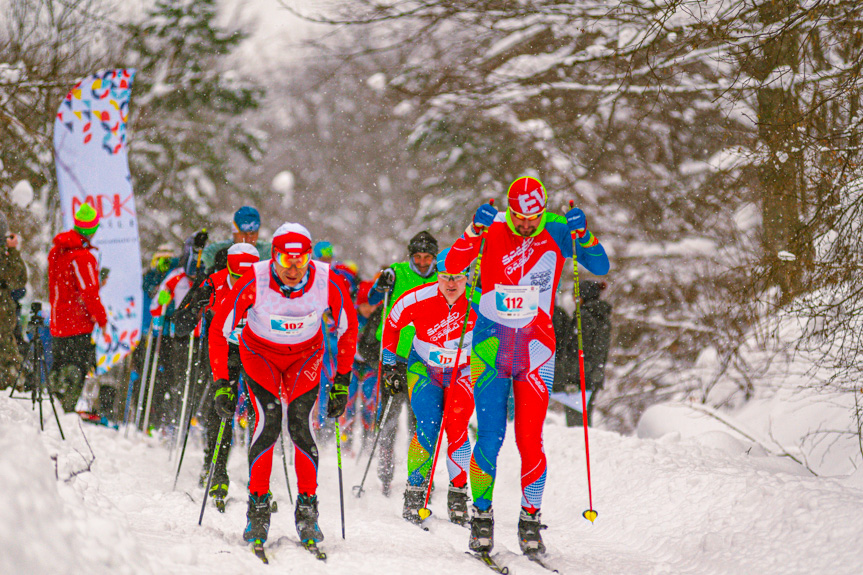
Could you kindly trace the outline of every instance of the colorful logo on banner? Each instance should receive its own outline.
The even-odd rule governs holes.
[[[97,347],[97,373],[103,373],[122,360],[141,341],[142,291],[137,217],[127,158],[127,124],[131,91],[135,71],[127,68],[101,71],[76,83],[61,102],[55,119],[54,140],[56,165],[64,228],[72,227],[72,216],[82,203],[89,203],[100,215],[100,226],[91,243],[99,249],[94,252],[100,265],[101,299],[108,316],[109,344],[101,333],[93,334]]]

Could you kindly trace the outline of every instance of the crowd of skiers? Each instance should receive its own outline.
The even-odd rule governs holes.
[[[547,192],[539,180],[522,176],[509,187],[505,212],[488,203],[479,206],[462,236],[444,250],[429,232],[420,232],[408,243],[407,260],[393,263],[370,280],[360,282],[355,264],[334,261],[332,245],[318,241],[299,223],[283,223],[270,238],[259,238],[260,214],[247,206],[234,213],[232,240],[209,243],[205,230],[190,236],[178,258],[168,245],[158,248],[144,277],[146,344],[135,350],[132,378],[145,429],[176,427],[184,380],[192,379],[207,440],[201,482],[221,509],[229,487],[227,464],[235,415],[246,405],[254,422],[248,450],[249,474],[246,540],[260,547],[266,541],[273,504],[269,485],[276,443],[281,439],[284,413],[297,475],[296,527],[300,540],[313,549],[323,538],[317,519],[318,442],[328,435],[332,421],[339,441],[350,452],[354,435],[361,435],[359,451],[379,447],[378,473],[384,494],[389,495],[394,473],[395,440],[400,411],[407,405],[410,434],[403,518],[420,526],[427,519],[433,472],[445,431],[448,478],[447,504],[450,521],[470,527],[469,549],[487,556],[493,546],[493,492],[509,408],[521,459],[522,495],[518,531],[522,551],[532,557],[544,553],[540,512],[547,473],[541,434],[551,391],[572,392],[582,373],[593,393],[585,411],[590,416],[596,390],[602,387],[609,340],[609,305],[597,298],[605,283],[582,281],[581,319],[585,353],[593,362],[579,363],[575,321],[554,304],[565,260],[571,258],[598,277],[607,274],[610,262],[579,208],[572,208],[563,216],[547,210]],[[98,228],[98,214],[84,203],[75,215],[75,228],[56,237],[50,256],[51,329],[63,375],[58,391],[70,412],[94,361],[93,328],[107,321],[98,296],[99,273],[88,243]],[[475,441],[472,446],[467,428],[476,413]],[[568,424],[580,423],[574,410],[567,415]]]

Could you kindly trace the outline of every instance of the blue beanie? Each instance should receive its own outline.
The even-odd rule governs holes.
[[[251,232],[257,232],[260,227],[260,216],[258,210],[253,207],[245,206],[235,212],[233,221],[236,232],[250,233]]]
[[[322,257],[333,257],[333,247],[331,243],[327,241],[318,241],[313,247],[313,254],[315,259],[319,259]]]

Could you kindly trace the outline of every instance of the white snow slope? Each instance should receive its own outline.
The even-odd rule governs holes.
[[[299,548],[280,459],[274,461],[272,488],[281,510],[272,517],[268,546],[270,565],[263,565],[242,542],[247,474],[242,449],[233,451],[229,467],[232,483],[227,512],[222,515],[209,506],[200,528],[197,523],[202,493],[196,482],[202,459],[199,441],[192,441],[177,491],[171,491],[174,469],[166,447],[154,438],[128,438],[109,428],[78,424],[74,415],[61,417],[67,440],[61,441],[47,402],[44,433],[29,400],[12,399],[0,394],[0,574],[149,573],[191,575],[274,573],[332,574],[449,573],[491,573],[486,567],[466,555],[468,531],[445,521],[445,465],[440,461],[430,532],[425,533],[401,519],[401,494],[385,499],[372,469],[364,497],[356,499],[350,489],[360,480],[365,462],[345,457],[344,474],[347,538],[341,540],[336,455],[332,444],[322,449],[318,490],[328,563],[321,563]],[[639,439],[593,429],[590,436],[594,507],[600,514],[594,525],[580,516],[588,506],[583,431],[564,427],[555,414],[550,414],[544,435],[549,468],[543,511],[550,562],[562,573],[619,574],[680,573],[857,574],[863,565],[863,492],[845,481],[814,476],[789,459],[766,456],[718,430],[688,440],[673,432],[658,439]],[[515,574],[547,573],[517,554],[516,528],[519,505],[518,458],[511,429],[501,455],[495,496],[497,557]],[[85,467],[90,455],[82,434],[82,428],[96,456],[91,470],[69,477]],[[395,484],[406,479],[403,452]],[[289,468],[294,496],[297,492],[293,468]],[[406,439],[401,436],[396,446],[405,451]]]

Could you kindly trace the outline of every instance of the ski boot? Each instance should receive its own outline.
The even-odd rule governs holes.
[[[425,500],[425,489],[421,486],[414,486],[407,484],[404,493],[403,518],[409,522],[419,526],[422,526],[422,519],[419,515],[419,510],[424,506]]]
[[[249,495],[247,514],[247,525],[244,531],[243,536],[244,540],[250,542],[254,542],[258,540],[262,543],[266,541],[269,527],[271,511],[271,493],[261,495]]]
[[[548,528],[540,522],[540,511],[536,510],[533,514],[522,508],[519,518],[518,529],[519,542],[522,553],[529,556],[542,555],[547,551],[542,539],[540,530]]]
[[[463,526],[467,525],[469,521],[467,503],[468,505],[468,489],[467,484],[460,488],[450,484],[447,497],[448,511],[450,521],[455,524]]]
[[[321,531],[318,525],[318,501],[316,495],[299,494],[297,498],[295,513],[295,519],[298,536],[301,542],[305,543],[311,540],[317,543],[323,540],[324,536]]]
[[[219,512],[224,513],[225,511],[225,500],[227,496],[229,484],[229,479],[226,471],[222,470],[215,470],[209,493],[209,495],[213,500]]]
[[[476,506],[472,506],[472,516],[470,522],[471,533],[470,534],[469,546],[470,550],[481,554],[486,553],[490,553],[493,547],[493,537],[494,527],[493,510],[490,506],[486,511],[479,510]]]

